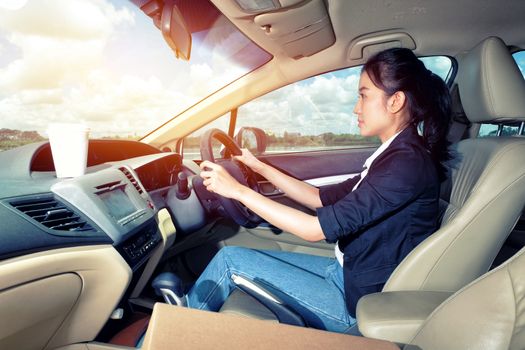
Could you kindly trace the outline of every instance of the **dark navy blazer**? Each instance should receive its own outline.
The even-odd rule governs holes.
[[[316,211],[324,234],[328,242],[339,242],[339,247],[344,254],[344,279],[346,304],[349,314],[355,318],[357,300],[363,295],[380,291],[395,268],[412,249],[438,228],[439,194],[439,182],[436,167],[415,128],[409,126],[399,134],[386,149],[371,164],[367,174],[356,190],[352,191],[360,176],[345,181],[339,184],[321,187],[320,196],[323,206]]]

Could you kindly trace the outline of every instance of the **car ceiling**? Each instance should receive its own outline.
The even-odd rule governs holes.
[[[330,12],[336,31],[341,34],[342,39],[348,41],[355,33],[376,31],[385,28],[401,28],[411,34],[418,45],[417,51],[423,54],[447,54],[453,56],[460,51],[474,46],[483,39],[489,36],[499,36],[509,44],[520,45],[524,43],[524,36],[525,22],[522,17],[525,12],[525,2],[519,0],[511,1],[486,1],[480,0],[452,1],[381,1],[329,1],[341,7]]]
[[[525,2],[519,0],[513,1],[486,1],[481,0],[455,1],[376,1],[329,1],[329,5],[335,5],[330,10],[330,15],[337,33],[343,41],[350,42],[355,34],[378,31],[384,28],[401,28],[413,36],[417,44],[417,51],[423,54],[447,54],[453,56],[460,51],[474,46],[483,39],[489,36],[500,36],[509,44],[519,45],[524,43],[524,36],[525,22],[522,17],[525,12]]]
[[[325,0],[325,4],[336,36],[336,43],[330,49],[319,52],[318,56],[336,55],[345,60],[347,65],[352,63],[346,57],[348,48],[355,39],[366,34],[390,30],[407,32],[416,42],[416,52],[420,55],[444,54],[454,56],[464,50],[469,49],[488,36],[499,36],[509,45],[525,48],[525,1],[519,0],[442,0],[438,1],[410,0]],[[285,59],[283,51],[276,42],[269,38],[254,20],[254,15],[243,12],[234,0],[212,0],[225,15],[259,45],[274,55],[276,59]],[[275,12],[286,12],[291,21],[298,13],[298,9],[311,1],[300,1],[296,6],[279,9]]]

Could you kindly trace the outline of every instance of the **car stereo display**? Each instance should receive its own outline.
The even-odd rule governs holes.
[[[137,208],[133,204],[125,192],[123,187],[119,187],[110,191],[103,192],[98,194],[100,198],[107,208],[109,213],[112,217],[118,221],[136,212]]]

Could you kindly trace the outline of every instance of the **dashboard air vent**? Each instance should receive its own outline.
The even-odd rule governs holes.
[[[143,191],[137,180],[133,175],[128,169],[124,167],[120,167],[119,170],[123,172],[124,174],[133,185],[140,194],[144,193],[143,192]]]
[[[53,196],[42,198],[32,198],[19,201],[10,202],[11,206],[36,221],[50,229],[62,231],[76,231],[80,232],[89,231],[96,231],[91,225],[73,211],[57,200]]]

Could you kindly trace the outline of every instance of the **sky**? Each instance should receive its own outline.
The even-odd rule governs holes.
[[[0,7],[0,128],[35,130],[43,135],[51,122],[80,122],[89,127],[93,137],[109,136],[144,135],[211,93],[245,73],[245,68],[233,65],[217,51],[210,52],[196,44],[192,53],[193,59],[189,62],[176,59],[152,21],[127,0],[30,0],[24,5],[24,0],[8,0],[5,4],[17,2],[22,4],[20,9],[12,9],[18,6]],[[240,49],[231,46],[244,42],[237,37],[223,39],[230,50]]]
[[[516,61],[521,72],[524,78],[525,78],[525,51],[522,51],[515,53],[513,56]]]
[[[200,39],[207,40],[201,33],[195,35],[191,62],[177,60],[150,19],[127,0],[3,0],[1,4],[12,4],[6,8],[0,7],[0,128],[35,130],[45,136],[49,124],[55,122],[81,122],[90,128],[92,137],[113,136],[142,136],[175,116],[193,104],[245,73],[248,69],[231,63],[219,50],[212,51],[198,44]],[[356,99],[360,68],[351,68],[314,77],[288,86],[252,101],[239,109],[238,126],[257,126],[279,135],[285,131],[316,135],[327,132],[342,133],[358,133],[357,124],[352,112]],[[234,33],[218,31],[224,52],[237,52],[247,40]],[[447,58],[430,58],[425,61],[428,68],[445,78],[451,63]],[[525,54],[516,58],[525,67]],[[215,123],[224,127],[224,120]],[[225,23],[216,23],[218,29]]]

